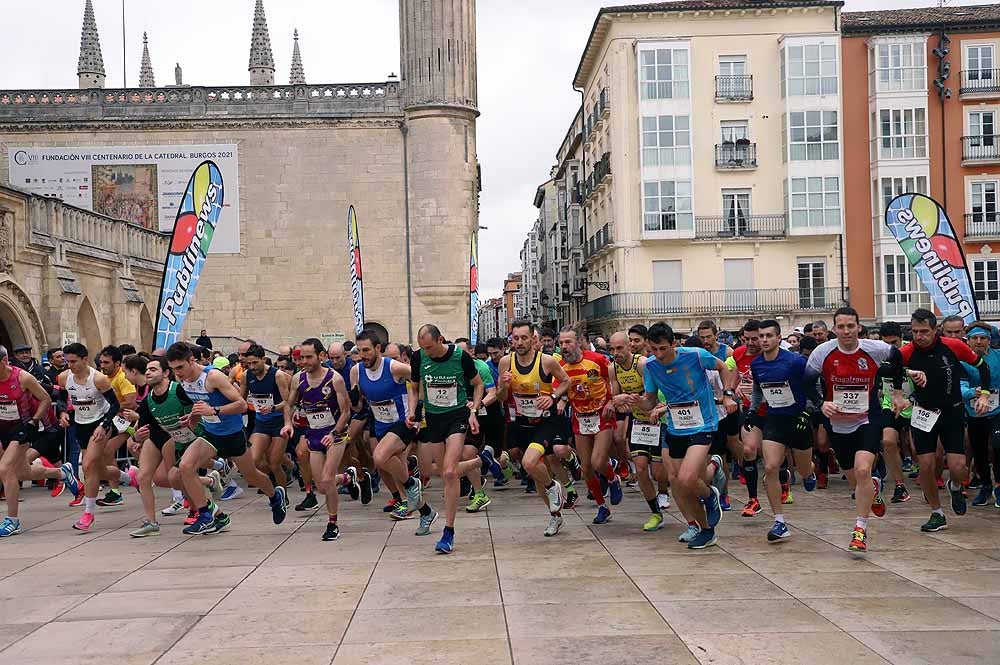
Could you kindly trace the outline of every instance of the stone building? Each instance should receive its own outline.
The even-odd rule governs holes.
[[[449,338],[469,334],[469,251],[471,234],[478,230],[479,169],[476,154],[477,87],[475,0],[400,0],[400,75],[376,82],[349,84],[307,84],[297,38],[290,85],[274,84],[274,63],[262,0],[255,4],[248,71],[250,85],[179,85],[162,87],[107,90],[96,22],[87,0],[78,71],[80,90],[0,90],[0,182],[10,182],[8,154],[11,147],[77,147],[227,144],[238,146],[239,253],[209,255],[186,326],[187,335],[204,328],[217,337],[253,336],[270,348],[310,336],[354,331],[346,226],[349,205],[357,210],[364,274],[365,311],[370,325],[392,339],[414,342],[416,329],[425,322],[437,323]],[[143,78],[153,81],[152,65],[146,70],[144,57]]]

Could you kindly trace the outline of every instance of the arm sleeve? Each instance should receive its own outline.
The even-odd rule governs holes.
[[[979,358],[977,365],[979,371],[980,381],[980,386],[987,390],[992,385],[989,365],[983,358]]]
[[[178,384],[176,390],[176,395],[178,399],[183,405],[188,406],[193,406],[193,400],[187,395],[182,386]]]
[[[472,357],[466,353],[462,352],[461,361],[464,377],[467,381],[471,381],[475,377],[479,375],[479,372]]]
[[[421,351],[415,351],[411,357],[411,381],[418,384],[420,380],[420,365]]]
[[[901,389],[904,376],[904,365],[903,356],[899,349],[891,346],[888,358],[881,363],[877,372],[877,379],[883,379],[888,378],[892,380],[893,389]]]
[[[113,427],[112,420],[118,413],[120,409],[120,405],[115,394],[113,388],[103,393],[104,398],[106,399],[109,405],[109,409],[104,418],[104,423],[109,427]]]
[[[138,403],[137,411],[139,418],[137,425],[137,427],[141,427],[145,425],[150,425],[155,422],[149,409],[147,400],[143,400]]]
[[[970,401],[976,398],[978,390],[971,386],[970,382],[967,378],[963,378],[960,382],[961,392],[963,401],[966,402]]]
[[[756,413],[763,401],[763,394],[762,389],[755,374],[754,378],[749,410],[752,413]]]

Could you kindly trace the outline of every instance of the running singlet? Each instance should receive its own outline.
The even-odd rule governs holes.
[[[807,358],[784,349],[779,349],[776,358],[771,361],[766,360],[763,353],[756,355],[750,364],[751,371],[755,385],[759,387],[770,413],[789,416],[797,416],[802,413],[806,406],[807,398],[803,389],[803,379]]]
[[[23,370],[16,366],[10,365],[10,377],[6,381],[0,382],[0,431],[6,431],[17,430],[33,416],[39,404],[36,398],[29,392],[23,389],[20,384],[20,374]]]
[[[274,367],[269,367],[263,378],[258,378],[253,370],[246,371],[244,375],[248,386],[247,403],[253,405],[257,420],[267,423],[271,423],[284,417],[281,411],[273,408],[283,401],[277,384],[276,377],[278,370]],[[266,414],[261,414],[261,409],[266,406],[270,407],[271,411]]]
[[[110,377],[110,383],[120,404],[124,402],[124,396],[131,394],[136,393],[136,388],[126,377],[124,370],[120,369],[113,377]]]
[[[613,361],[617,381],[623,394],[634,394],[641,395],[644,391],[643,378],[638,369],[639,360],[641,356],[633,353],[630,368],[626,371],[617,361]],[[636,418],[642,420],[646,415],[641,409],[633,408],[632,415]]]
[[[204,368],[197,378],[193,381],[182,381],[181,386],[192,402],[202,401],[215,408],[226,406],[231,403],[221,392],[207,389],[206,383],[210,372],[218,370],[211,366]],[[200,421],[209,435],[224,436],[237,433],[243,430],[243,414],[220,414],[220,415],[201,416]]]
[[[324,435],[332,432],[340,415],[339,403],[333,384],[335,370],[328,368],[324,377],[316,387],[310,386],[308,378],[308,372],[303,371],[298,374],[298,400],[305,415],[309,432],[318,435]]]
[[[980,379],[988,386],[991,380],[989,365],[982,360],[971,348],[962,341],[955,338],[937,337],[927,349],[920,348],[914,343],[908,344],[900,350],[904,366],[912,370],[924,372],[927,378],[926,387],[915,386],[913,392],[914,402],[927,409],[939,409],[961,405],[962,400],[960,382],[965,372],[960,361],[979,368],[980,376],[969,375],[970,380]]]
[[[164,432],[174,442],[176,450],[181,451],[197,438],[203,436],[204,430],[201,421],[191,429],[180,422],[181,418],[191,412],[193,402],[177,382],[170,382],[167,390],[163,395],[159,396],[152,392],[139,404],[140,426],[152,422]]]
[[[534,358],[529,366],[523,367],[518,363],[516,354],[512,353],[510,357],[510,370],[513,376],[509,388],[508,398],[513,415],[512,421],[520,425],[533,425],[539,423],[541,418],[545,418],[551,415],[551,410],[542,411],[537,408],[535,400],[542,395],[552,395],[553,389],[552,381],[553,377],[545,372],[542,366],[543,352],[536,352]]]
[[[725,362],[729,356],[728,354],[729,348],[726,344],[720,342],[716,351],[712,353],[716,357]]]
[[[87,380],[83,383],[78,383],[72,371],[68,372],[66,382],[66,389],[73,407],[74,420],[78,424],[90,424],[98,421],[109,411],[110,406],[104,396],[96,387],[94,380],[97,370],[90,367]]]
[[[487,363],[479,359],[475,358],[473,360],[484,386],[484,393],[483,397],[485,400],[486,389],[496,386],[496,382]],[[488,407],[481,404],[477,416],[479,417],[491,414],[494,416],[500,416],[501,405],[496,401]],[[467,388],[470,401],[475,393],[470,383]]]
[[[559,362],[570,378],[571,386],[566,395],[577,417],[599,412],[606,405],[610,398],[609,367],[607,358],[601,354],[584,350],[580,361],[576,363],[569,363],[563,358]]]
[[[703,432],[715,432],[718,426],[718,414],[713,393],[704,370],[716,369],[717,358],[703,348],[683,347],[676,349],[676,357],[672,363],[665,365],[652,356],[647,359],[644,370],[644,388],[647,393],[662,391],[667,403],[667,430],[673,436],[688,436]]]
[[[750,367],[753,360],[761,354],[748,355],[746,344],[734,349],[730,362],[730,367],[735,369],[739,376],[739,384],[742,395],[742,404],[744,409],[748,409],[750,405],[750,398],[752,394],[753,384],[753,376]],[[758,411],[758,415],[766,415],[767,409],[766,405],[762,404]]]
[[[869,412],[872,407],[877,375],[880,365],[889,360],[894,347],[879,340],[860,339],[858,348],[848,353],[839,347],[837,339],[821,343],[811,354],[807,363],[805,381],[813,381],[822,376],[824,389],[823,401],[831,401],[838,406],[839,412],[829,419],[835,433],[851,433],[869,422]]]
[[[411,374],[414,381],[421,382],[424,388],[424,410],[430,414],[443,414],[466,408],[467,403],[471,397],[466,391],[466,382],[472,380],[478,373],[472,358],[456,345],[448,345],[446,353],[440,358],[432,358],[422,350],[416,351],[411,362]]]
[[[404,422],[407,415],[407,387],[405,381],[398,381],[391,373],[391,358],[383,357],[382,362],[374,371],[369,369],[363,364],[358,364],[358,387],[371,407],[375,420],[374,424],[376,437],[381,437],[395,425]]]

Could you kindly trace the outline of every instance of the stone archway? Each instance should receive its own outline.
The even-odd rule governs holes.
[[[155,342],[154,335],[154,325],[147,307],[143,305],[140,311],[139,321],[140,343],[140,350],[150,352],[153,350],[153,346]]]
[[[100,329],[95,312],[88,298],[84,297],[80,305],[77,316],[77,328],[78,340],[86,346],[91,357],[96,359],[96,355],[103,347]]]
[[[14,282],[9,280],[0,283],[0,342],[11,351],[13,347],[19,344],[30,344],[33,348],[34,356],[39,357],[47,348],[47,341],[41,321],[31,301],[21,288]]]

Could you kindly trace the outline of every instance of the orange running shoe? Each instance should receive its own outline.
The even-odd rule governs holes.
[[[883,517],[886,512],[886,506],[881,496],[880,481],[876,478],[872,478],[875,493],[871,506],[871,510],[874,515],[878,517]]]
[[[762,510],[761,504],[757,498],[752,498],[748,500],[741,514],[744,517],[753,517]]]
[[[867,543],[866,530],[856,526],[852,533],[852,539],[849,545],[849,550],[859,552],[867,552]]]

